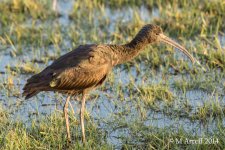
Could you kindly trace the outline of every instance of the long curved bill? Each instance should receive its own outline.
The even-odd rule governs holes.
[[[197,61],[196,60],[185,48],[174,41],[168,37],[163,34],[160,34],[159,37],[160,37],[160,41],[164,42],[165,43],[175,47],[185,54],[192,62],[193,64]]]
[[[175,47],[185,54],[192,62],[194,65],[195,63],[200,66],[201,66],[201,68],[205,71],[206,69],[202,66],[201,65],[199,62],[199,61],[196,60],[184,47],[174,41],[168,37],[161,33],[159,36],[159,39],[160,41]]]

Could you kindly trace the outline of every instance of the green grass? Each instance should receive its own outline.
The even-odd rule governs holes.
[[[4,0],[0,5],[0,86],[0,102],[2,106],[0,110],[0,149],[116,149],[223,149],[225,145],[223,138],[224,137],[225,91],[225,54],[224,50],[225,24],[225,3],[221,0],[210,1],[204,0],[164,1],[142,0],[121,0],[117,1],[113,0],[106,1],[98,0],[91,1],[83,0],[76,1],[68,13],[68,24],[61,23],[64,14],[52,10],[52,1],[38,0],[34,1],[24,0]],[[62,95],[58,94],[41,93],[31,101],[25,101],[21,96],[22,88],[27,78],[40,71],[61,55],[75,48],[80,44],[101,43],[123,44],[131,40],[143,25],[149,23],[153,23],[161,26],[166,34],[187,48],[201,63],[207,69],[206,73],[197,66],[192,65],[188,59],[172,47],[161,44],[154,44],[145,48],[138,57],[131,61],[117,67],[112,71],[104,85],[90,95],[86,115],[86,126],[87,144],[84,148],[81,142],[81,132],[79,120],[77,115],[70,114],[72,138],[73,143],[67,146],[65,124],[61,109],[55,108],[53,112],[42,115],[43,111],[53,107],[41,106],[40,101],[46,105],[53,103],[64,105]],[[218,144],[176,144],[169,139],[187,139],[212,138],[220,140]],[[22,111],[30,116],[23,121],[16,118]],[[158,14],[154,17],[150,16],[153,11]],[[78,110],[80,105],[75,105],[74,109]],[[162,118],[166,126],[162,128]],[[145,11],[142,12],[143,6]]]
[[[141,95],[141,97],[146,104],[152,104],[154,101],[159,100],[166,101],[164,102],[168,103],[174,100],[174,97],[172,91],[171,93],[169,89],[166,85],[162,85],[160,84],[158,85],[148,86],[139,88]]]
[[[0,145],[1,149],[66,149],[64,148],[73,149],[113,149],[117,146],[113,146],[106,138],[111,130],[116,131],[117,130],[123,133],[123,129],[129,130],[129,134],[120,134],[117,138],[122,142],[121,146],[125,149],[129,149],[133,148],[140,149],[178,149],[182,148],[189,149],[203,149],[207,148],[216,149],[222,149],[225,143],[223,139],[224,135],[224,128],[222,124],[217,128],[213,135],[208,134],[203,136],[194,136],[190,133],[187,132],[180,127],[176,129],[169,127],[163,129],[150,126],[146,125],[141,121],[136,121],[128,123],[121,119],[117,120],[117,124],[111,124],[104,128],[107,132],[102,131],[93,121],[92,119],[88,119],[86,127],[86,132],[88,140],[87,144],[83,146],[80,140],[80,131],[79,124],[75,118],[71,116],[72,137],[73,141],[71,144],[67,144],[66,139],[65,129],[63,115],[61,112],[55,112],[48,116],[39,118],[36,120],[32,121],[29,127],[21,122],[17,122],[13,121],[7,117],[8,113],[1,109],[0,114]],[[196,140],[200,138],[207,139],[213,138],[218,139],[218,143],[210,144],[185,144],[186,138],[191,140]],[[175,142],[177,138],[177,140],[181,140],[184,142],[181,144],[177,144],[174,142],[171,142],[172,138]],[[113,121],[113,118],[110,120]]]

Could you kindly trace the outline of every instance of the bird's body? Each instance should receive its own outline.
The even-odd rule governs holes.
[[[65,93],[71,95],[76,95],[81,93],[84,91],[88,92],[93,89],[102,84],[105,80],[108,74],[112,69],[116,65],[121,63],[122,51],[116,51],[120,46],[120,49],[125,49],[130,48],[124,45],[119,46],[113,45],[97,45],[91,44],[93,45],[82,45],[70,52],[62,56],[55,61],[41,72],[33,76],[27,80],[27,83],[23,90],[25,95],[27,99],[37,94],[42,91],[56,91],[61,93]],[[136,56],[139,52],[133,51],[124,61],[126,61],[132,58],[132,56]]]
[[[80,46],[76,49],[62,56],[38,74],[32,77],[27,81],[27,85],[25,86],[24,91],[26,98],[29,98],[41,91],[57,91],[61,93],[66,93],[72,95],[80,94],[85,90],[91,90],[99,85],[105,80],[108,73],[112,68],[113,65],[110,56],[109,52],[105,53],[102,52],[104,46],[92,45],[83,45],[85,46]]]
[[[28,99],[42,91],[55,91],[68,94],[69,96],[66,101],[64,108],[64,112],[66,120],[67,130],[67,137],[70,141],[69,126],[68,116],[67,114],[68,108],[68,104],[70,97],[79,94],[83,95],[82,101],[81,112],[81,124],[83,137],[83,141],[85,141],[84,126],[83,120],[86,96],[89,91],[97,87],[103,83],[109,73],[113,68],[115,66],[130,60],[136,56],[147,44],[155,42],[160,41],[170,44],[178,48],[183,52],[190,58],[192,62],[196,61],[188,52],[188,51],[178,44],[174,42],[162,34],[162,31],[160,27],[154,25],[148,24],[141,29],[134,39],[130,42],[126,44],[122,45],[109,45],[105,44],[95,45],[96,44],[88,45],[82,45],[70,52],[62,56],[56,60],[49,66],[39,73],[33,76],[27,80],[27,83],[23,89],[24,91],[23,95]]]

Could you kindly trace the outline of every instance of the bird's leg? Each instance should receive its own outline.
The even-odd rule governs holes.
[[[70,102],[69,100],[69,105],[72,111],[73,115],[75,115],[75,113],[71,103]]]
[[[69,125],[68,111],[68,104],[70,100],[70,96],[68,96],[66,100],[66,102],[64,106],[64,115],[66,123],[67,137],[68,142],[71,142],[71,139]]]
[[[85,133],[84,122],[84,118],[85,104],[86,96],[83,92],[82,99],[82,100],[80,112],[80,118],[82,133],[82,141],[84,144],[86,140],[85,139]]]

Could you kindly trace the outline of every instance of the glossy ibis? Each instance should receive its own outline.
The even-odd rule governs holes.
[[[85,142],[84,116],[86,96],[89,91],[101,85],[105,80],[107,76],[114,66],[124,63],[130,60],[139,54],[139,53],[146,45],[151,44],[157,42],[163,42],[171,45],[177,48],[185,54],[193,63],[198,62],[186,49],[169,38],[163,34],[162,30],[158,25],[147,24],[141,29],[132,41],[126,44],[122,45],[100,44],[82,45],[70,52],[60,57],[42,71],[28,79],[26,84],[23,89],[24,90],[23,94],[26,99],[30,98],[35,95],[42,91],[56,91],[62,93],[68,94],[64,107],[64,113],[66,124],[67,133],[67,137],[68,141],[71,141],[69,126],[68,113],[68,105],[71,96],[82,94],[82,99],[80,113],[80,118],[82,133],[82,141]]]

